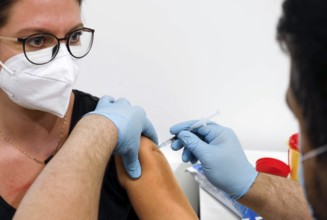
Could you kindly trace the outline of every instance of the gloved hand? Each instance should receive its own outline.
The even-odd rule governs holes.
[[[118,142],[113,153],[117,155],[121,155],[124,167],[130,177],[135,178],[139,178],[141,175],[141,167],[138,158],[138,153],[139,151],[141,134],[149,138],[158,145],[158,138],[155,130],[153,126],[149,120],[148,120],[144,111],[142,108],[130,105],[126,99],[119,99],[115,101],[113,97],[107,96],[103,96],[99,101],[94,111],[87,114],[96,114],[104,116],[111,120],[116,126],[118,130]]]
[[[224,191],[234,199],[238,199],[248,192],[256,178],[258,173],[252,165],[248,161],[237,137],[231,129],[221,126],[213,122],[208,122],[208,124],[199,128],[193,129],[192,132],[186,130],[197,121],[187,121],[173,126],[170,130],[171,134],[176,135],[178,139],[171,144],[172,150],[178,150],[185,147],[182,156],[183,161],[195,163],[198,159],[201,162],[205,175],[210,182],[218,188]]]

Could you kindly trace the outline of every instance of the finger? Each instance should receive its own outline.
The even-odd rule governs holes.
[[[184,148],[183,151],[182,156],[182,160],[185,162],[191,162],[189,161],[194,160],[194,157],[192,153],[186,148]]]
[[[199,160],[193,155],[195,154],[191,153],[190,161],[193,165],[194,164]]]
[[[123,98],[120,98],[115,101],[116,104],[120,104],[131,105],[129,101],[127,99]]]
[[[146,123],[144,129],[143,128],[142,135],[143,135],[151,139],[154,143],[158,144],[158,137],[155,129],[152,123],[147,119],[146,118]]]
[[[215,132],[219,132],[223,130],[225,127],[222,126],[214,122],[208,122],[206,126],[203,126],[196,129],[196,133],[201,135],[202,136],[206,136],[209,132],[214,130]]]
[[[195,149],[199,144],[199,143],[203,142],[200,138],[191,132],[189,131],[182,131],[178,134],[178,138],[182,141],[183,145],[189,149],[189,150],[194,151]]]
[[[100,98],[97,105],[100,106],[101,106],[105,105],[109,103],[113,103],[115,100],[113,97],[109,96],[104,96]]]
[[[193,164],[197,162],[198,160],[190,150],[186,148],[184,148],[182,156],[183,162],[185,158],[186,160],[187,158],[187,161],[192,163]]]
[[[226,128],[222,126],[215,123],[204,126],[197,129],[196,134],[201,136],[205,138],[205,140],[207,143],[212,141],[212,140],[216,138],[222,134]]]
[[[127,155],[123,155],[122,158],[123,164],[126,171],[130,177],[136,179],[140,177],[141,175],[141,167],[140,163],[138,159],[138,155],[134,156],[136,155],[130,154],[125,154]]]
[[[170,133],[173,135],[175,135],[179,133],[180,131],[189,129],[192,125],[199,121],[200,120],[190,120],[192,121],[188,121],[180,123],[179,123],[175,125],[170,128]]]
[[[177,151],[181,149],[182,147],[183,149],[183,142],[181,140],[177,139],[178,140],[174,140],[171,144],[171,146],[172,150]]]
[[[203,152],[206,148],[208,146],[207,143],[203,142],[199,137],[192,133],[188,131],[183,131],[178,134],[179,139],[183,142],[184,147],[194,155],[197,159],[201,160],[201,159]],[[191,156],[190,159],[191,161]]]

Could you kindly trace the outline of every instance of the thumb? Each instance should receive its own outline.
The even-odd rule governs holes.
[[[109,104],[107,103],[112,103],[116,100],[112,97],[110,96],[104,96],[100,98],[98,102],[98,106],[101,107],[104,105]]]
[[[145,136],[151,139],[154,143],[158,144],[158,137],[154,127],[152,123],[147,119],[146,120],[146,124],[144,129],[142,133]]]
[[[140,177],[141,175],[141,168],[140,163],[138,159],[138,152],[136,151],[134,152],[130,152],[126,154],[125,153],[122,157],[123,164],[126,171],[130,177],[136,179]]]

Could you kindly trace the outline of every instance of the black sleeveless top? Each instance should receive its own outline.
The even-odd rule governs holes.
[[[99,211],[99,220],[122,220],[126,219],[127,220],[138,219],[130,203],[129,199],[125,190],[121,187],[119,183],[115,164],[113,155],[108,164],[103,181],[101,192]],[[84,114],[91,111],[95,109],[98,99],[98,98],[86,93],[77,90],[73,90],[75,97],[72,118],[69,132],[71,132],[74,127]],[[11,220],[13,217],[16,210],[12,207],[0,196],[0,220]]]

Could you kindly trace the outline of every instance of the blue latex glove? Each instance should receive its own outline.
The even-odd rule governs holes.
[[[124,167],[130,177],[135,178],[139,178],[141,175],[141,167],[138,159],[138,155],[140,146],[140,142],[141,134],[149,138],[158,145],[158,138],[155,130],[153,126],[149,120],[148,120],[144,111],[142,108],[135,106],[131,106],[129,102],[125,99],[119,99],[115,101],[113,97],[107,96],[103,96],[99,101],[94,111],[87,114],[96,114],[104,116],[112,121],[116,126],[118,130],[118,142],[115,148],[113,153],[117,155],[121,155]]]
[[[224,127],[212,122],[210,122],[205,126],[192,130],[192,132],[186,130],[197,121],[187,121],[171,127],[170,132],[178,138],[171,146],[173,150],[178,150],[185,147],[182,156],[183,161],[195,163],[198,159],[201,162],[205,175],[210,182],[218,188],[224,191],[234,199],[238,199],[248,192],[258,174],[254,167],[248,162],[241,145],[236,135],[231,129]]]

